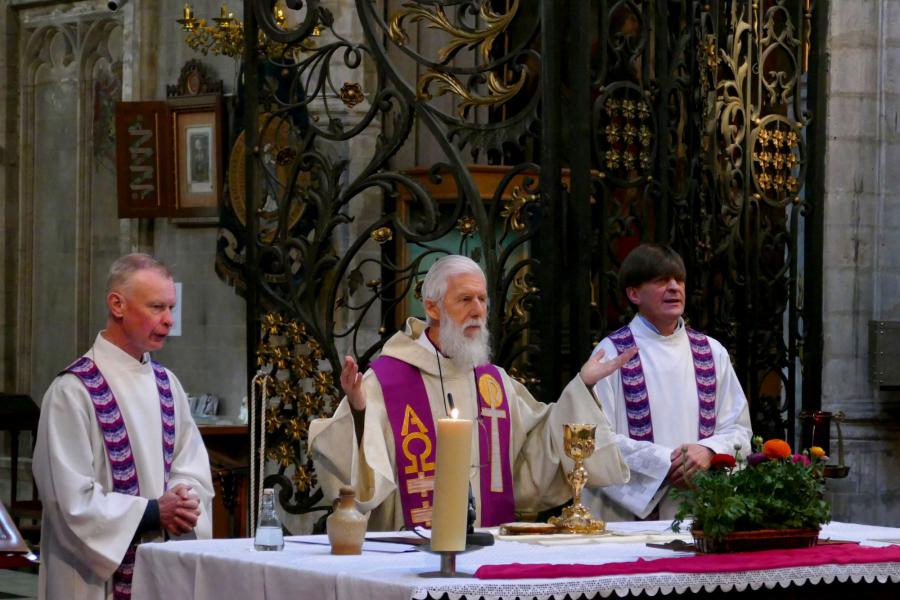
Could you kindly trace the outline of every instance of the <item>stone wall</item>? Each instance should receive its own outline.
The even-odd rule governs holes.
[[[900,522],[900,395],[878,389],[869,380],[868,322],[872,319],[900,320],[900,197],[896,192],[900,187],[900,138],[898,134],[898,112],[900,108],[900,76],[896,75],[900,57],[900,3],[889,0],[832,0],[829,4],[826,140],[825,154],[824,313],[823,410],[842,411],[848,416],[844,431],[849,477],[828,482],[836,520],[897,526]],[[836,453],[833,428],[832,455]]]

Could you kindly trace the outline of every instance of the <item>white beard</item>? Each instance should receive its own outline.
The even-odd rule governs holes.
[[[439,341],[442,353],[452,359],[464,368],[474,368],[490,362],[489,332],[485,323],[477,319],[471,319],[458,326],[442,309],[441,316],[441,323],[439,331]],[[474,337],[466,337],[465,328],[475,325],[481,327]]]

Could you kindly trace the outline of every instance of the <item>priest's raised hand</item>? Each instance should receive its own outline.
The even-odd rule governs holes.
[[[366,404],[366,393],[363,384],[363,376],[359,371],[358,365],[354,359],[350,356],[346,354],[341,374],[340,381],[342,390],[347,397],[351,407],[356,411],[361,411],[365,410]]]
[[[618,355],[614,358],[604,362],[605,352],[602,348],[596,352],[585,362],[580,371],[580,376],[582,380],[589,389],[592,389],[595,384],[615,372],[619,369],[638,352],[638,347],[633,347]]]

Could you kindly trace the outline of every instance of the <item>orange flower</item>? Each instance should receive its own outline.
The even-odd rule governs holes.
[[[770,459],[782,459],[790,457],[792,454],[792,450],[789,444],[783,440],[777,439],[772,439],[765,442],[763,446],[763,453]]]
[[[818,446],[812,446],[809,450],[811,456],[817,459],[821,459],[826,456],[824,449]]]

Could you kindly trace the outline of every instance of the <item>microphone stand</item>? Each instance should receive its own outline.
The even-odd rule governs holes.
[[[468,493],[467,531],[466,538],[466,545],[483,546],[490,546],[494,544],[494,538],[492,534],[488,532],[474,532],[474,524],[477,513],[474,496],[472,489],[471,482],[469,482]]]

